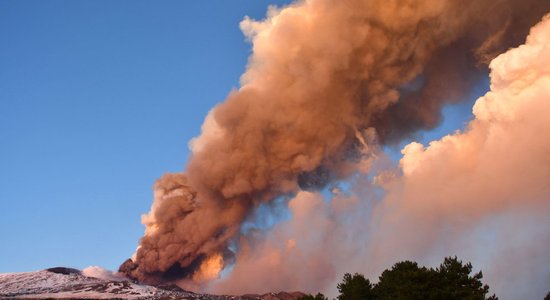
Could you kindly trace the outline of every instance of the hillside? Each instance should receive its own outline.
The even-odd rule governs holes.
[[[108,280],[86,276],[76,269],[58,267],[32,272],[0,274],[0,298],[32,299],[49,299],[53,298],[60,299],[191,299],[224,300],[294,300],[305,294],[299,292],[287,293],[283,292],[260,295],[250,295],[238,296],[198,294],[184,290],[174,285],[156,287],[138,284],[127,280]]]

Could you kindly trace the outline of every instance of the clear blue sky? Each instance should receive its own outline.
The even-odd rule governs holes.
[[[0,250],[0,272],[30,271],[55,266],[84,267],[97,264],[113,270],[132,254],[143,231],[139,217],[151,207],[153,182],[164,173],[183,170],[188,155],[187,142],[199,133],[201,123],[208,110],[223,99],[231,88],[238,86],[239,75],[243,72],[250,49],[237,25],[245,15],[262,19],[269,4],[285,4],[290,0],[172,1],[84,1],[0,0],[0,226],[2,234]],[[469,115],[470,107],[463,105],[447,110],[448,120],[440,129],[426,135],[428,139],[440,136],[461,126]]]

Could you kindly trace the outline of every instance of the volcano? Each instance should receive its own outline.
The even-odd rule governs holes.
[[[8,273],[0,274],[0,299],[89,299],[185,299],[232,300],[294,300],[306,294],[299,292],[286,293],[288,292],[269,293],[261,295],[251,294],[239,296],[200,294],[184,290],[175,285],[167,285],[153,286],[141,284],[124,278],[110,280],[86,276],[82,271],[76,269],[63,267],[56,267],[39,271],[18,273]]]

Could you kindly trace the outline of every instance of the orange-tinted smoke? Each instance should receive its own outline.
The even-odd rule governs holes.
[[[413,260],[425,265],[437,266],[445,256],[457,255],[483,271],[483,280],[500,299],[542,299],[548,291],[550,257],[547,252],[550,244],[550,139],[544,134],[550,130],[550,14],[532,29],[526,44],[502,54],[491,62],[491,90],[477,100],[473,109],[475,117],[464,132],[458,132],[430,142],[427,146],[413,142],[405,147],[398,172],[370,169],[377,177],[355,176],[351,189],[345,193],[333,188],[332,200],[327,201],[321,193],[299,192],[288,204],[293,217],[278,224],[264,236],[243,238],[233,271],[210,286],[211,292],[237,294],[245,292],[262,293],[281,290],[299,290],[310,293],[324,292],[330,298],[337,296],[336,287],[344,273],[361,272],[375,282],[382,271],[399,260]],[[384,196],[376,192],[377,186],[385,189]]]
[[[154,283],[192,277],[210,257],[222,256],[225,262],[233,260],[234,254],[227,249],[228,243],[237,240],[242,222],[259,203],[270,201],[280,195],[321,188],[332,180],[348,176],[356,170],[357,163],[370,155],[370,150],[377,143],[391,143],[420,129],[433,128],[439,121],[441,107],[446,103],[459,100],[485,71],[483,63],[509,47],[520,43],[530,27],[549,9],[550,2],[542,0],[515,1],[511,0],[346,0],[340,1],[311,0],[297,2],[282,9],[270,8],[266,20],[258,22],[246,18],[241,24],[242,30],[252,43],[253,52],[239,89],[230,93],[225,102],[214,108],[206,118],[201,135],[191,142],[192,155],[184,174],[167,174],[156,183],[155,199],[150,212],[143,219],[146,229],[133,262],[126,263],[121,270],[138,280]]]

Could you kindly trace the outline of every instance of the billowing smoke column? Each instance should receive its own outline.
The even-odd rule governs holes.
[[[474,118],[465,129],[429,142],[426,146],[413,142],[403,148],[399,166],[384,163],[385,156],[379,152],[367,174],[359,174],[347,180],[341,189],[331,188],[332,193],[300,191],[287,203],[293,218],[283,220],[261,235],[242,237],[232,272],[208,284],[210,291],[226,294],[283,290],[299,290],[311,293],[321,291],[331,298],[338,295],[336,288],[344,273],[360,272],[375,281],[382,271],[401,259],[414,260],[423,265],[436,266],[444,256],[457,255],[483,270],[484,280],[501,299],[542,299],[548,292],[550,277],[550,218],[550,140],[545,133],[550,131],[550,14],[531,30],[525,44],[502,53],[490,63],[491,89],[473,105]]]
[[[543,0],[514,1],[510,0],[346,0],[340,1],[310,0],[297,2],[282,9],[271,8],[265,21],[258,22],[245,18],[240,27],[254,45],[248,68],[241,80],[241,89],[231,92],[226,101],[213,109],[206,118],[201,135],[190,143],[192,155],[184,174],[166,174],[155,185],[155,198],[150,212],[142,218],[146,230],[133,261],[128,261],[120,267],[128,276],[147,283],[158,283],[183,278],[199,282],[214,278],[223,267],[234,259],[234,253],[228,249],[229,242],[237,242],[243,222],[259,204],[268,202],[282,195],[294,194],[301,190],[318,190],[334,180],[345,178],[356,171],[360,162],[368,158],[378,145],[394,142],[419,130],[432,128],[439,123],[441,106],[460,100],[486,71],[486,63],[503,51],[522,42],[531,26],[550,10],[550,2]]]

